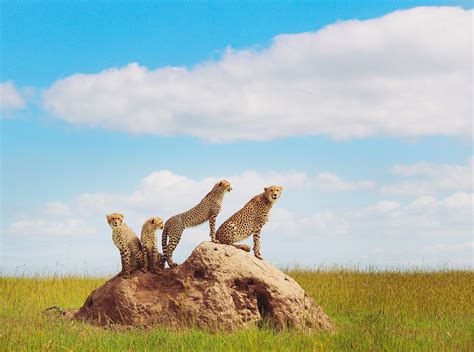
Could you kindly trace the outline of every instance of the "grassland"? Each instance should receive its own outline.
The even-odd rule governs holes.
[[[53,305],[69,308],[78,308],[92,290],[102,284],[107,279],[80,277],[20,278],[0,277],[0,350],[13,351],[31,350],[52,351],[88,350],[93,351],[133,350],[154,351],[334,351],[474,351],[474,271],[404,272],[369,272],[335,269],[331,270],[288,270],[289,274],[299,282],[321,305],[337,326],[337,333],[316,333],[306,335],[292,331],[277,332],[265,328],[233,333],[211,334],[197,330],[175,331],[157,329],[149,330],[135,329],[116,331],[93,327],[83,323],[67,321],[59,317],[43,314],[41,310]]]

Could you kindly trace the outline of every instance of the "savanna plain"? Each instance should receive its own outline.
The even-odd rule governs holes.
[[[295,269],[286,270],[323,308],[337,326],[334,333],[316,332],[276,331],[265,325],[249,330],[230,333],[210,333],[196,329],[178,331],[159,329],[105,329],[91,326],[85,323],[67,320],[58,314],[42,312],[45,308],[56,305],[68,309],[77,309],[82,305],[91,291],[104,283],[107,279],[75,276],[0,277],[0,350],[5,351],[224,351],[474,351],[474,270],[437,270],[387,271],[327,268],[311,270]]]

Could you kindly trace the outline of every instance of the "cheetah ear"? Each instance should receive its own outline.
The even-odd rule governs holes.
[[[151,220],[151,224],[155,224],[155,220],[153,217]]]
[[[269,188],[270,187],[265,187],[264,189],[265,193]]]
[[[106,217],[107,221],[110,221],[111,214],[106,214]]]
[[[124,215],[122,214],[118,214],[122,220],[124,219]]]

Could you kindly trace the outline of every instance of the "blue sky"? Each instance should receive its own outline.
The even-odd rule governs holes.
[[[470,2],[416,2],[412,1],[318,2],[202,2],[198,3],[174,2],[2,2],[1,41],[2,127],[2,268],[8,273],[29,273],[46,271],[112,273],[120,264],[104,217],[107,212],[121,211],[138,234],[145,218],[156,214],[164,219],[197,203],[216,179],[229,178],[234,184],[234,191],[226,197],[218,225],[266,185],[280,183],[286,188],[263,233],[263,256],[273,264],[315,266],[336,264],[384,267],[472,267],[472,40]],[[175,257],[183,261],[195,245],[206,238],[207,226],[203,225],[185,233]]]

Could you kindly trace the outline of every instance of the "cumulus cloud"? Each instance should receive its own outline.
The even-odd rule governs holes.
[[[472,168],[474,159],[472,157],[465,165],[451,164],[433,164],[425,162],[421,162],[407,165],[396,165],[392,168],[392,172],[406,180],[381,187],[382,194],[399,195],[425,195],[445,191],[461,190],[465,191],[472,190],[473,180]]]
[[[261,140],[300,135],[328,135],[335,139],[346,139],[379,136],[405,137],[438,135],[449,136],[470,136],[472,123],[472,52],[472,10],[449,7],[421,7],[391,13],[382,17],[363,21],[353,20],[338,22],[314,32],[277,35],[268,48],[261,50],[235,50],[228,48],[220,59],[202,63],[191,68],[167,66],[151,70],[136,63],[94,74],[76,74],[54,82],[43,94],[44,107],[59,118],[71,123],[129,132],[163,135],[188,135],[215,142],[242,140]]]
[[[411,263],[417,262],[421,248],[432,245],[466,242],[471,237],[474,199],[472,192],[459,191],[443,197],[428,195],[419,196],[408,202],[402,202],[386,199],[371,204],[346,207],[307,208],[300,203],[309,193],[317,195],[319,175],[311,176],[297,171],[259,173],[252,170],[236,175],[227,177],[233,184],[235,190],[225,196],[222,211],[218,218],[218,225],[247,202],[254,195],[262,191],[263,186],[271,184],[283,184],[285,188],[281,198],[270,214],[270,220],[264,230],[263,250],[266,258],[275,263],[286,265],[294,262],[312,265],[325,262],[344,264],[350,257],[357,263],[376,263],[375,258],[382,264],[393,263],[401,264],[408,257]],[[208,192],[217,179],[212,177],[195,179],[163,170],[149,174],[140,181],[134,190],[121,193],[84,193],[67,202],[47,202],[41,211],[28,212],[36,216],[20,217],[5,226],[3,239],[9,256],[4,263],[25,262],[24,248],[20,243],[21,238],[28,238],[28,243],[34,243],[28,255],[35,254],[38,265],[67,259],[82,267],[83,262],[94,263],[96,272],[113,269],[120,264],[118,254],[111,242],[111,231],[106,222],[105,214],[116,211],[124,213],[126,222],[139,234],[144,219],[156,214],[165,220],[171,216],[192,206]],[[186,231],[176,253],[176,260],[183,261],[198,243],[209,238],[209,229],[207,224]],[[456,259],[457,252],[453,251],[439,256],[443,259]],[[467,262],[466,253],[462,252],[459,257],[463,266]],[[430,254],[434,264],[438,263],[435,254]],[[74,248],[67,254],[65,248]],[[355,181],[343,181],[351,185]]]
[[[395,248],[391,246],[374,248],[372,252],[372,258],[378,258],[379,261],[387,262],[398,267],[406,268],[410,266],[424,269],[433,267],[442,269],[451,268],[472,269],[474,265],[472,255],[474,247],[474,241],[468,240],[446,242],[446,240],[443,240],[438,243],[430,243],[424,244],[418,247],[412,246],[404,248]]]
[[[17,234],[23,231],[32,234],[39,232],[29,230],[42,226],[41,235],[51,230],[51,234],[73,234],[80,224],[90,223],[94,225],[87,228],[87,233],[94,233],[96,227],[107,228],[103,215],[115,211],[125,213],[127,221],[139,230],[144,218],[153,215],[158,215],[166,219],[176,213],[190,208],[209,191],[218,179],[210,177],[196,180],[164,170],[151,173],[142,179],[136,190],[130,193],[121,194],[105,193],[86,193],[79,195],[69,203],[59,202],[49,202],[45,204],[41,217],[34,219],[21,219],[9,225],[6,233]],[[382,221],[397,224],[405,221],[416,227],[423,223],[438,224],[440,219],[449,219],[449,223],[456,221],[468,224],[472,216],[473,194],[466,192],[456,192],[444,198],[436,198],[432,196],[421,196],[406,204],[391,200],[382,200],[374,204],[359,208],[337,211],[326,209],[311,212],[307,215],[296,214],[295,209],[288,209],[280,204],[272,213],[272,229],[283,232],[290,236],[305,234],[350,234],[352,224]],[[309,177],[305,173],[291,172],[276,172],[260,173],[249,171],[239,175],[227,177],[238,191],[226,195],[221,217],[221,221],[239,209],[254,195],[262,192],[264,186],[272,184],[283,184],[288,189],[303,194],[312,188],[319,177]],[[283,196],[281,203],[285,201],[285,190]],[[90,222],[91,217],[96,220]],[[350,184],[355,182],[345,181]]]
[[[331,211],[326,210],[314,213],[307,221],[303,220],[312,230],[310,234],[316,235],[320,234],[329,235],[342,235],[349,234],[349,225],[346,219],[342,216],[335,214]],[[308,233],[306,231],[300,233]]]
[[[144,177],[133,192],[124,194],[106,193],[86,193],[78,195],[75,199],[68,203],[60,202],[49,202],[45,204],[41,218],[35,219],[22,219],[11,224],[7,232],[13,234],[18,234],[22,231],[32,234],[39,233],[30,230],[37,226],[42,226],[41,234],[51,231],[58,235],[63,227],[65,236],[74,233],[74,225],[82,225],[77,220],[77,216],[85,222],[93,216],[97,221],[97,214],[100,214],[99,223],[95,223],[95,227],[99,226],[106,227],[104,215],[110,212],[121,212],[125,214],[128,221],[134,224],[134,228],[139,229],[145,217],[155,214],[161,216],[165,219],[178,212],[183,211],[191,207],[207,193],[218,180],[214,177],[208,177],[198,180],[175,174],[168,170],[160,170],[152,173]],[[262,192],[264,187],[275,184],[284,186],[284,195],[286,190],[306,191],[314,189],[331,191],[352,190],[356,189],[360,182],[364,188],[371,181],[345,181],[333,173],[338,182],[338,187],[334,187],[333,180],[326,185],[319,175],[311,176],[305,173],[296,171],[282,172],[264,172],[246,171],[241,174],[227,177],[237,192],[232,192],[225,197],[225,206],[223,210],[223,215],[228,216],[243,206],[251,197]],[[321,214],[311,220],[303,219],[299,222],[309,227],[314,224],[326,228],[335,221],[330,214]],[[50,226],[46,224],[48,218],[51,222]]]
[[[263,172],[248,171],[238,175],[226,177],[234,185],[234,191],[226,195],[220,219],[222,221],[239,209],[253,196],[263,191],[263,187],[273,184],[279,184],[285,187],[282,199],[272,213],[269,229],[289,237],[307,236],[346,235],[374,231],[367,229],[375,223],[386,230],[404,228],[417,231],[423,228],[442,226],[444,231],[454,224],[462,226],[472,224],[473,210],[473,194],[469,192],[456,192],[443,198],[424,195],[404,204],[393,200],[382,200],[374,204],[356,208],[347,208],[342,210],[324,209],[304,211],[295,206],[295,198],[285,205],[286,192],[303,195],[312,190],[320,191],[321,184],[320,175],[312,176],[299,172]],[[138,233],[145,218],[154,215],[160,216],[164,219],[191,207],[209,191],[218,179],[213,177],[208,177],[198,180],[175,174],[167,170],[152,173],[143,178],[134,191],[122,194],[108,193],[84,193],[69,202],[49,202],[45,204],[42,213],[36,218],[22,218],[8,225],[6,233],[13,235],[24,234],[30,235],[50,233],[54,235],[95,234],[100,228],[103,232],[108,230],[104,215],[115,211],[124,213],[127,221]],[[207,238],[208,228],[202,227],[195,231],[195,236],[203,240]],[[358,183],[353,181],[340,181],[344,184],[353,185]],[[329,190],[333,189],[329,182]]]
[[[341,179],[340,177],[333,173],[324,172],[319,174],[315,184],[319,186],[319,188],[326,190],[335,191],[348,191],[360,189],[369,189],[375,187],[375,182],[369,180],[357,181],[346,181]]]
[[[97,228],[86,221],[87,220],[76,218],[69,218],[67,219],[48,219],[26,219],[14,222],[8,227],[8,233],[13,235],[28,236],[55,236],[88,235],[97,233]]]
[[[466,241],[468,242],[449,244],[438,244],[425,246],[421,248],[420,247],[419,253],[422,254],[437,254],[440,252],[454,252],[462,250],[474,250],[474,241]]]
[[[2,116],[14,110],[24,108],[26,104],[22,96],[17,89],[12,81],[9,81],[0,83],[0,113],[2,113]]]
[[[436,198],[432,196],[421,196],[405,204],[400,203],[392,200],[383,200],[373,205],[370,205],[364,208],[351,210],[345,215],[356,228],[360,228],[370,226],[375,228],[369,231],[376,231],[380,233],[412,233],[422,234],[429,230],[434,232],[427,232],[431,234],[437,233],[450,234],[468,233],[472,232],[474,196],[473,192],[457,192],[446,197]]]
[[[266,228],[266,232],[274,233],[290,240],[300,240],[303,238],[314,238],[331,236],[350,235],[350,226],[342,214],[337,214],[330,210],[324,210],[315,212],[309,216],[304,216],[286,208],[276,207],[272,212],[270,216],[271,220]]]
[[[71,211],[69,206],[63,202],[59,202],[55,201],[57,202],[50,202],[46,203],[44,211],[45,211],[45,214],[53,216],[67,216],[71,215]]]
[[[371,212],[378,214],[389,214],[392,216],[399,216],[398,211],[400,207],[399,203],[395,201],[383,200],[374,205],[369,206],[367,209]]]

